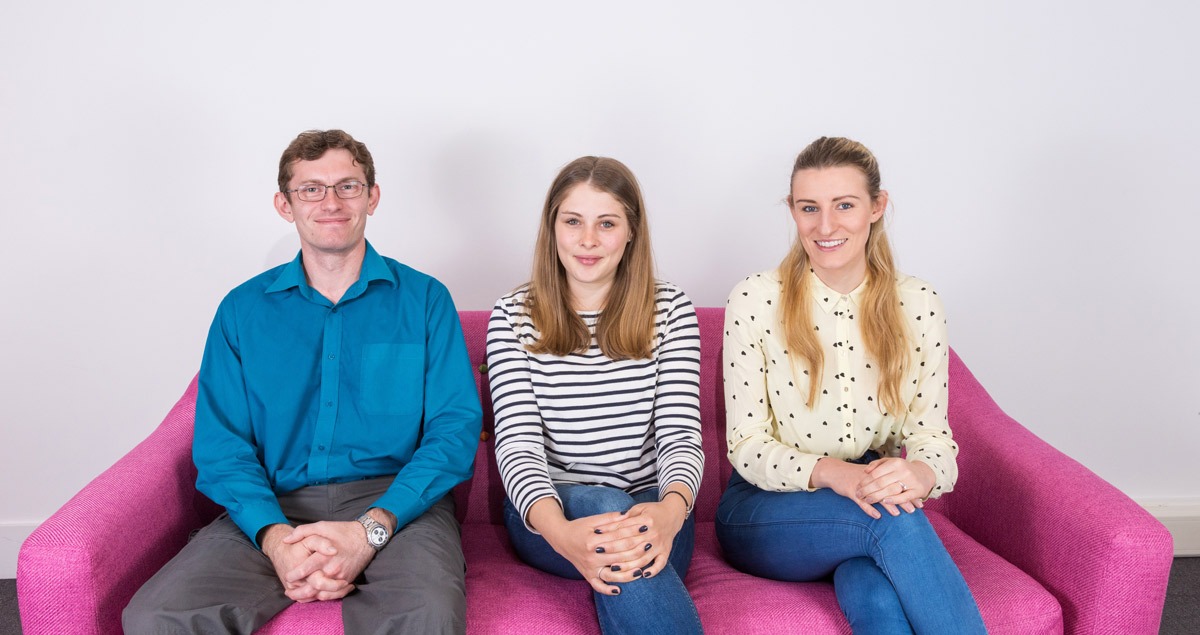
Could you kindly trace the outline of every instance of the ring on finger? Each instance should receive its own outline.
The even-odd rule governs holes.
[[[607,582],[602,578],[602,573],[609,567],[603,566],[602,566],[598,569],[596,577],[599,581],[603,582]]]
[[[901,487],[901,492],[905,492],[909,489],[907,485],[906,484],[902,482],[898,482],[898,483]]]

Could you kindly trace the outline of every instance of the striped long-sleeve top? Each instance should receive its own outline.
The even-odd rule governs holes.
[[[499,299],[490,318],[487,340],[488,371],[495,416],[497,463],[507,494],[524,519],[535,502],[548,496],[558,499],[554,483],[598,484],[618,488],[632,494],[657,486],[662,491],[676,481],[687,487],[695,500],[703,469],[699,408],[700,338],[693,304],[679,288],[661,281],[656,284],[656,312],[652,351],[649,359],[613,360],[603,355],[594,337],[599,311],[579,313],[593,334],[588,351],[561,356],[531,353],[525,348],[540,337],[525,308],[527,285]]]

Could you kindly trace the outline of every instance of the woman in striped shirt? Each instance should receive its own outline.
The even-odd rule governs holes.
[[[585,580],[591,585],[602,632],[700,633],[699,617],[682,581],[692,556],[693,528],[690,513],[700,483],[703,465],[699,412],[699,333],[693,305],[683,292],[671,284],[655,280],[643,201],[636,179],[624,164],[609,158],[582,157],[564,167],[553,182],[544,204],[531,281],[498,300],[489,324],[487,353],[496,424],[496,456],[507,494],[505,521],[516,552],[528,564],[562,577]]]

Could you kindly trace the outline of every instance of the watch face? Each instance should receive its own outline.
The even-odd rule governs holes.
[[[386,543],[388,537],[388,533],[386,529],[382,527],[373,527],[368,533],[369,542],[376,546],[381,546]]]

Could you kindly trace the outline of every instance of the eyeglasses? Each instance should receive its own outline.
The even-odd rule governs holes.
[[[325,199],[328,189],[333,189],[339,199],[353,199],[361,196],[366,186],[362,183],[355,181],[346,181],[332,185],[308,184],[296,189],[283,191],[287,193],[296,193],[300,200],[308,202],[318,202]]]

